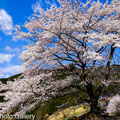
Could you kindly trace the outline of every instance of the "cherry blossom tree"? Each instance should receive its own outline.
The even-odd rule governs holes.
[[[30,97],[34,96],[34,98],[38,100],[37,105],[38,101],[42,101],[49,100],[50,95],[55,96],[59,90],[69,86],[76,89],[81,90],[81,86],[82,84],[85,88],[90,100],[91,111],[94,112],[97,110],[98,98],[101,93],[104,86],[109,84],[114,81],[118,81],[117,75],[113,74],[111,77],[112,69],[115,65],[115,64],[119,64],[119,58],[120,36],[120,1],[118,0],[107,1],[103,3],[99,1],[93,1],[89,0],[85,3],[83,3],[79,0],[59,0],[59,5],[51,5],[50,9],[44,10],[41,7],[40,13],[35,13],[21,28],[18,24],[16,27],[16,31],[17,37],[22,38],[28,41],[28,46],[25,46],[25,49],[20,56],[24,70],[23,73],[24,77],[19,80],[12,82],[13,86],[12,91],[4,93],[6,99],[10,98],[13,102],[5,105],[13,107],[19,105],[20,101],[24,101]],[[68,63],[72,63],[80,71],[77,73],[77,77],[71,77],[62,81],[58,80],[56,81],[49,77],[46,79],[47,74],[44,74],[44,77],[40,78],[43,74],[38,74],[41,69],[47,69],[53,71],[63,67],[65,70]],[[21,89],[14,94],[12,92],[15,91],[16,85]],[[11,95],[15,96],[17,102],[15,104],[11,97]],[[29,111],[27,105],[26,108],[21,106],[21,110],[27,109],[24,111]],[[23,88],[24,84],[26,91],[24,96]],[[21,95],[21,99],[16,97]],[[77,80],[77,84],[71,84],[76,82]],[[35,95],[39,95],[39,97],[35,97]],[[5,106],[4,109],[9,110]],[[10,86],[10,84],[9,83],[6,85]],[[40,85],[40,87],[36,87]],[[33,108],[28,105],[29,107]],[[42,82],[39,81],[42,80]]]
[[[66,79],[59,81],[60,80],[55,80],[53,76],[52,78],[52,72],[48,71],[50,72],[44,73],[43,71],[40,75],[36,75],[32,77],[30,76],[26,76],[22,78],[20,77],[13,81],[8,81],[7,84],[0,83],[0,91],[2,91],[2,94],[1,92],[0,96],[5,96],[4,102],[0,103],[0,115],[9,114],[13,114],[13,112],[15,116],[22,116],[26,113],[33,109],[38,105],[43,103],[47,101],[56,96],[62,96],[63,94],[63,93],[59,91],[65,88],[65,87],[70,85],[71,83],[77,79],[78,79],[78,76],[74,75],[75,76],[71,75],[67,77],[66,78]],[[70,92],[75,92],[71,90],[70,90]],[[65,93],[64,93],[65,95],[67,94]]]
[[[113,96],[109,103],[107,107],[107,111],[106,111],[109,115],[114,116],[115,115],[119,115],[120,113],[120,97],[117,93],[117,95]]]

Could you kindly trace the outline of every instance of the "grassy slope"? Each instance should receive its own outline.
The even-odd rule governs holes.
[[[66,107],[73,106],[77,104],[76,101],[76,96],[74,95],[67,95],[67,96],[55,98],[51,100],[46,103],[45,102],[45,106],[40,106],[42,105],[37,106],[34,110],[31,111],[27,114],[33,114],[37,117],[36,118],[35,120],[42,120],[49,115],[53,114],[55,111],[60,110],[55,107],[56,106],[60,106],[60,105],[65,103],[67,102],[70,104],[64,107]],[[109,94],[107,93],[112,94],[116,94],[116,91],[112,88],[119,87],[120,87],[120,83],[119,85],[115,83],[116,84],[109,86],[111,87],[107,87],[109,88],[107,89],[103,89],[102,95],[106,94],[104,93]],[[7,81],[9,80],[14,81],[12,80],[20,76],[22,74],[18,74],[16,75],[15,75],[9,78],[0,79],[0,81],[6,84]],[[87,96],[84,92],[80,91],[80,94],[79,92],[77,97],[80,96],[80,97],[85,96]],[[59,77],[63,79],[67,76],[65,75],[68,75],[67,71],[66,73],[64,73],[60,76]],[[3,98],[0,98],[0,102],[2,102]],[[118,76],[120,77],[119,75],[120,69],[118,71]],[[108,90],[108,89],[109,89],[109,93]]]
[[[0,81],[5,84],[8,82],[6,81],[14,81],[14,79],[19,77],[21,74],[22,73],[18,74],[17,74],[8,78],[1,78]]]

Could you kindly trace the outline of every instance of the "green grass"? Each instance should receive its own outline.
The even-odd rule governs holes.
[[[67,102],[68,103],[67,107],[70,106],[71,106],[75,105],[75,101],[72,99],[76,96],[71,95],[67,95],[69,96],[59,97],[53,98],[53,99],[45,103],[44,102],[45,106],[41,107],[43,106],[39,105],[33,110],[28,113],[28,114],[32,114],[36,116],[35,120],[41,120],[45,118],[45,116],[51,115],[53,113],[59,109],[55,106],[61,106],[59,105],[63,104]]]

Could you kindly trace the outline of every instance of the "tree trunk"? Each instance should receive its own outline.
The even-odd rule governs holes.
[[[91,112],[94,113],[98,113],[99,111],[98,103],[99,95],[100,95],[102,90],[102,86],[99,86],[94,92],[93,89],[94,86],[90,83],[85,86],[87,90],[87,92],[90,98],[90,104]]]
[[[94,113],[98,113],[99,112],[98,101],[98,97],[96,100],[96,96],[95,98],[90,98],[90,104],[91,112]]]

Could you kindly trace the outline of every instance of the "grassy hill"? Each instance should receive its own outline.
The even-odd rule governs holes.
[[[84,102],[81,98],[85,97],[88,98],[87,94],[85,92],[81,91],[78,91],[80,92],[75,95],[67,95],[62,97],[58,97],[54,98],[47,102],[42,105],[37,106],[34,110],[32,110],[27,114],[34,114],[36,116],[35,120],[42,120],[46,118],[48,116],[61,109],[64,109],[68,107],[73,106],[80,104]],[[74,68],[69,68],[69,69],[64,71],[60,70],[59,69],[56,73],[55,71],[55,78],[58,79],[62,79],[67,78],[65,77],[72,73],[76,73],[75,74],[80,71],[80,69],[76,69],[73,65],[72,67]],[[110,94],[114,95],[117,94],[118,90],[119,88],[120,90],[120,84],[116,83],[115,83],[111,85],[107,88],[104,88],[102,92],[102,95],[106,95]],[[112,70],[112,75],[115,76],[120,79],[120,66],[118,65],[119,66],[114,66]],[[5,84],[10,80],[10,81],[14,81],[14,79],[19,77],[22,74],[17,74],[8,78],[6,78],[0,79],[1,82]],[[0,97],[0,102],[2,102],[4,97]],[[58,106],[62,106],[63,107],[58,107]],[[99,73],[99,69],[98,67],[98,71]]]
[[[0,81],[5,84],[8,82],[6,81],[14,81],[14,79],[19,77],[21,74],[22,73],[18,74],[17,74],[8,78],[1,78]]]

